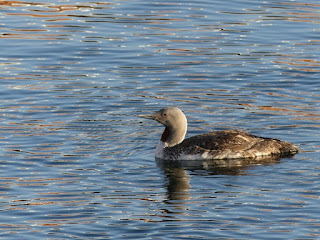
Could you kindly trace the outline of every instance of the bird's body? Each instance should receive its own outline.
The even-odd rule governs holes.
[[[215,131],[204,134],[197,135],[186,139],[184,139],[187,129],[187,121],[185,116],[179,108],[173,107],[168,107],[159,111],[154,114],[142,117],[155,120],[161,123],[166,127],[157,146],[156,153],[156,158],[167,160],[192,160],[225,159],[258,159],[270,156],[278,156],[280,157],[293,155],[298,152],[298,148],[291,143],[270,138],[259,137],[243,131],[233,130],[227,130]]]

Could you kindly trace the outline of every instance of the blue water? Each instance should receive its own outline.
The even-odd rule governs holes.
[[[148,1],[100,1],[0,1],[0,104],[0,142],[1,146],[0,179],[0,238],[5,239],[315,239],[320,239],[319,181],[320,73],[320,6],[318,1],[307,0],[287,1]],[[216,129],[236,128],[267,137],[273,137],[292,142],[300,147],[300,153],[293,157],[269,162],[245,164],[228,168],[204,167],[181,167],[163,168],[154,160],[154,150],[163,129],[158,123],[137,118],[137,115],[156,111],[165,106],[179,106],[185,113],[189,122],[188,136]]]

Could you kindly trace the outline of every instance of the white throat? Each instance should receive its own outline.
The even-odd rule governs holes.
[[[168,146],[167,143],[163,142],[160,140],[157,145],[155,155],[156,158],[158,158],[162,159],[164,156],[164,148],[166,148]]]

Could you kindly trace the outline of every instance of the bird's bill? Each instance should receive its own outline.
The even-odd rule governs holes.
[[[154,119],[154,116],[152,115],[137,115],[138,117],[146,119]]]

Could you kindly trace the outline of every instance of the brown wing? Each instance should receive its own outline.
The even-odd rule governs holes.
[[[214,159],[217,158],[254,158],[264,156],[277,155],[282,156],[295,154],[298,150],[293,144],[275,139],[259,137],[245,132],[234,130],[225,130],[221,131],[215,131],[210,133],[198,135],[184,140],[183,142],[169,149],[173,152],[185,154],[205,154],[206,158]]]
[[[198,135],[184,140],[181,144],[182,147],[192,146],[196,145],[202,148],[210,150],[223,150],[233,148],[231,149],[237,150],[246,149],[253,145],[258,139],[263,139],[250,134],[245,132],[233,130],[225,130],[221,131],[216,131],[205,134]]]

